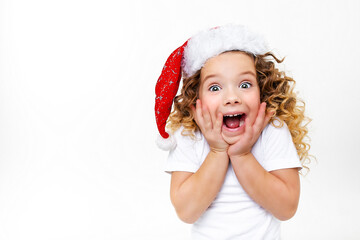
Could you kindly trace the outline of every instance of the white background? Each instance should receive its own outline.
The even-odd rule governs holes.
[[[307,104],[307,113],[313,120],[309,128],[312,141],[311,153],[317,157],[318,163],[313,163],[309,174],[302,178],[302,193],[297,214],[289,221],[283,223],[283,239],[360,239],[358,218],[360,211],[360,175],[359,112],[360,1],[352,1],[209,1],[165,1],[65,0],[61,1],[33,0],[2,0],[0,4],[0,207],[0,240],[97,239],[187,239],[190,227],[178,219],[171,205],[169,197],[169,176],[162,169],[167,153],[158,149],[154,143],[157,133],[154,115],[154,87],[166,59],[171,52],[199,30],[229,23],[241,23],[265,35],[274,52],[281,57],[286,57],[283,67],[297,82],[296,89]]]

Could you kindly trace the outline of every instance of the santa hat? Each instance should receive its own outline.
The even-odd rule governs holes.
[[[207,60],[224,52],[235,50],[243,51],[255,55],[262,55],[269,51],[266,42],[262,36],[250,31],[249,29],[241,25],[225,25],[200,32],[192,37],[181,46],[174,51],[168,58],[156,85],[155,91],[156,95],[155,104],[155,113],[158,130],[161,136],[157,141],[157,145],[162,149],[169,150],[175,147],[176,143],[172,137],[165,130],[167,120],[170,114],[173,100],[177,93],[183,71],[184,77],[189,77],[201,69]]]

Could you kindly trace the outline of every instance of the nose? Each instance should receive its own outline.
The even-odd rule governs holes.
[[[226,92],[224,100],[224,105],[230,105],[237,104],[241,103],[241,99],[239,95],[240,94],[237,94],[234,90],[230,89],[229,88],[227,92],[226,90]]]

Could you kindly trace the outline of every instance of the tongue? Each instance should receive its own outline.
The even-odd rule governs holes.
[[[240,121],[240,116],[236,116],[238,117],[226,117],[224,120],[224,124],[225,122],[226,127],[231,128],[235,128],[239,127]]]

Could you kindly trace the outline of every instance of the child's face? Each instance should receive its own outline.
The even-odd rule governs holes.
[[[199,97],[203,105],[207,107],[213,120],[219,112],[223,115],[222,135],[225,141],[232,144],[239,140],[245,129],[245,119],[248,119],[250,124],[253,124],[257,116],[260,104],[260,92],[256,77],[256,71],[254,61],[250,56],[242,52],[236,51],[221,54],[208,60],[204,65],[201,71],[200,80]]]

